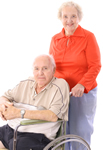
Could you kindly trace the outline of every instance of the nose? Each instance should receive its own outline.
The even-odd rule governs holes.
[[[67,21],[69,24],[72,20],[71,17],[68,17]]]
[[[43,70],[41,68],[39,71],[39,75],[42,75],[43,74]]]

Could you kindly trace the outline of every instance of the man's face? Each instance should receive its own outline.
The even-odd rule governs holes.
[[[50,60],[48,56],[39,56],[41,57],[37,57],[34,62],[33,67],[33,72],[34,78],[37,83],[37,86],[40,88],[44,88],[51,80],[53,78],[54,72],[52,62],[51,64]]]

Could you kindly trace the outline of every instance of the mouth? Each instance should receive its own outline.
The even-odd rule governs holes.
[[[38,79],[40,80],[44,80],[46,78],[44,77],[39,77]]]
[[[71,23],[66,25],[70,27],[74,25],[75,24]]]

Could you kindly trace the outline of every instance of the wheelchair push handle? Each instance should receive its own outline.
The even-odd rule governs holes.
[[[72,96],[72,92],[71,93],[70,91],[69,96]]]

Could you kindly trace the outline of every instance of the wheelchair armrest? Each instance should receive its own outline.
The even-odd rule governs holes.
[[[47,123],[51,123],[51,121],[39,120],[31,120],[27,119],[29,120],[22,120],[20,123],[20,125],[27,125],[38,124]],[[59,119],[58,118],[57,122],[63,122],[63,120]]]
[[[36,124],[49,123],[51,121],[39,120],[22,120],[20,123],[20,125],[29,125]]]

